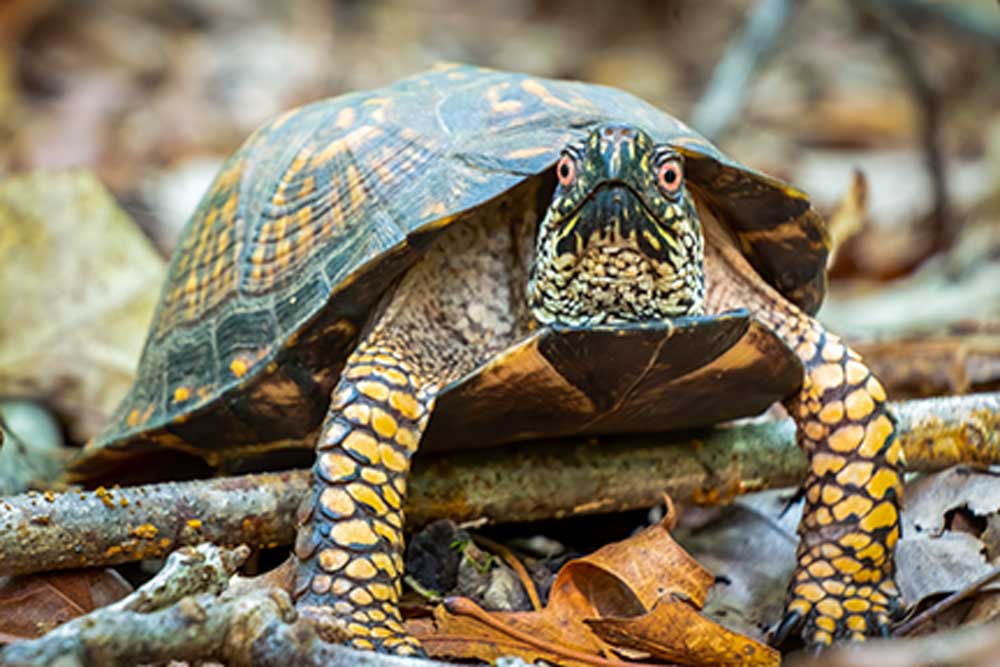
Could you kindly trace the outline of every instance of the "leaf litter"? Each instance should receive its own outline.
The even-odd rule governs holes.
[[[670,533],[675,517],[671,510],[662,521],[625,540],[611,543],[584,557],[569,561],[558,572],[547,603],[540,611],[512,612],[487,612],[469,598],[453,597],[435,608],[433,625],[423,623],[412,626],[431,656],[491,660],[510,654],[528,661],[542,660],[569,667],[625,665],[665,661],[686,665],[753,666],[779,665],[779,654],[759,641],[724,628],[700,613],[715,578],[674,541]]]

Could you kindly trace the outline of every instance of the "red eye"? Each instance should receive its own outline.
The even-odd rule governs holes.
[[[668,195],[675,195],[680,189],[683,182],[683,171],[680,163],[675,160],[668,160],[659,167],[657,178],[659,187]]]
[[[556,168],[557,175],[560,185],[567,186],[571,185],[575,178],[576,174],[575,164],[570,156],[564,155],[559,161]]]

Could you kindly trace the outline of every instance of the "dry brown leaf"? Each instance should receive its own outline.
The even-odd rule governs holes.
[[[827,266],[832,267],[835,263],[838,251],[844,243],[863,229],[868,223],[869,218],[868,209],[868,188],[866,176],[861,170],[855,170],[850,187],[841,198],[836,208],[827,221],[831,245],[831,252],[827,261]]]
[[[705,618],[687,601],[665,597],[658,602],[648,614],[631,618],[611,618],[588,621],[588,626],[605,641],[618,647],[626,647],[647,653],[658,658],[683,664],[716,665],[723,667],[777,666],[781,663],[779,652],[748,637],[728,630]]]
[[[0,395],[44,399],[67,421],[74,439],[85,440],[101,426],[130,384],[164,274],[164,260],[93,175],[80,171],[59,173],[45,172],[9,178],[0,182],[0,340]]]
[[[131,586],[111,568],[101,570],[93,569],[4,578],[0,582],[0,641],[12,641],[40,636],[60,624],[118,600],[132,592]]]
[[[635,664],[618,659],[615,652],[641,658],[634,648],[642,643],[642,653],[666,656],[679,663],[704,665],[777,664],[775,654],[760,644],[722,628],[702,617],[694,632],[706,633],[705,637],[676,636],[683,643],[670,646],[670,638],[655,627],[661,615],[697,616],[715,579],[675,542],[669,532],[672,517],[624,541],[610,544],[588,556],[567,563],[558,574],[546,607],[539,612],[488,613],[466,598],[454,598],[435,610],[435,628],[430,633],[426,625],[412,626],[431,656],[491,660],[509,654],[531,661],[540,659],[566,666]],[[613,647],[596,633],[592,624],[613,618],[612,625],[601,629],[617,636],[628,636],[626,644]],[[769,662],[733,662],[734,655],[748,655],[751,646],[755,656],[768,656]],[[690,612],[679,611],[674,601],[680,601]],[[625,627],[624,635],[612,631]]]

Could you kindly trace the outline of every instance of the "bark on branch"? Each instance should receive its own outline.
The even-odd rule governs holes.
[[[231,550],[204,544],[176,551],[153,579],[123,600],[66,623],[38,639],[22,641],[0,649],[1,665],[80,667],[87,665],[122,666],[152,662],[218,660],[234,667],[246,666],[265,667],[291,664],[309,667],[448,667],[439,661],[406,659],[350,649],[337,643],[347,635],[332,623],[315,623],[298,615],[284,586],[263,577],[253,580],[230,578],[250,552],[245,546]]]
[[[493,522],[521,521],[649,507],[661,501],[664,492],[680,502],[721,503],[741,493],[797,484],[806,474],[806,460],[795,445],[794,424],[785,420],[718,428],[694,434],[665,434],[531,443],[483,452],[417,458],[407,509],[408,525],[415,527],[444,516],[460,522],[483,518]],[[292,542],[295,510],[310,481],[307,470],[86,492],[24,494],[0,500],[0,574],[16,574],[84,566],[109,565],[150,557],[161,557],[180,546],[206,542],[271,546]],[[1000,393],[894,403],[903,444],[910,470],[934,470],[961,463],[1000,464]]]

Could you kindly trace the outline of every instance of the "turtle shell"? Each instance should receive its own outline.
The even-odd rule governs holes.
[[[531,179],[547,174],[565,144],[608,121],[635,124],[684,155],[689,188],[729,226],[743,253],[766,280],[807,312],[815,312],[823,298],[828,240],[824,225],[802,192],[733,161],[682,122],[626,92],[606,87],[450,64],[375,90],[344,95],[289,111],[253,134],[226,162],[187,225],[172,260],[133,386],[105,429],[86,447],[78,470],[131,457],[135,449],[167,447],[191,452],[214,465],[233,454],[306,438],[320,422],[341,366],[376,300],[446,226],[475,219],[476,210]]]

